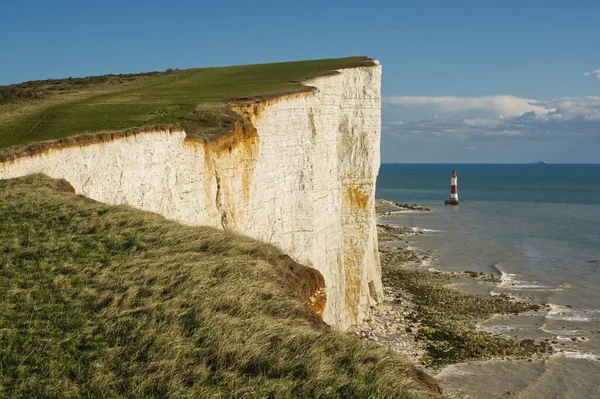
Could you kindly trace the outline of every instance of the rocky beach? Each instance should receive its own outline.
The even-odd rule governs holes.
[[[428,251],[418,250],[409,246],[409,239],[416,235],[427,234],[426,230],[413,227],[386,224],[385,216],[430,211],[426,206],[401,204],[383,200],[377,200],[379,250],[381,259],[385,297],[383,302],[372,309],[372,317],[354,329],[354,333],[404,355],[434,375],[442,376],[458,364],[475,364],[499,361],[532,362],[547,359],[554,353],[561,351],[559,342],[543,339],[519,338],[481,327],[484,321],[498,315],[533,315],[547,313],[550,307],[525,298],[516,299],[506,294],[490,295],[494,287],[502,283],[500,274],[470,271],[442,272],[431,268],[432,254]],[[461,391],[462,396],[473,397],[467,391]]]

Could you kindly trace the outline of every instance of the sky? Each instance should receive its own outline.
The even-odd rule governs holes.
[[[524,162],[542,160],[559,163],[600,163],[600,1],[324,1],[169,1],[20,1],[5,1],[0,4],[0,86],[30,80],[186,68],[367,55],[383,64],[382,99],[382,162]]]

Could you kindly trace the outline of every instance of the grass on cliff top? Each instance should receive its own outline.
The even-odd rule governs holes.
[[[367,57],[349,57],[347,58],[183,70],[170,70],[160,73],[150,73],[134,75],[110,75],[98,77],[27,82],[15,85],[0,87],[0,148],[26,145],[30,143],[61,138],[79,134],[106,131],[119,131],[131,128],[164,124],[180,125],[189,135],[209,138],[223,131],[233,120],[223,101],[227,99],[267,96],[280,93],[301,91],[307,89],[298,82],[308,77],[329,73],[334,69],[373,64]]]
[[[434,384],[401,357],[358,338],[331,330],[298,297],[298,280],[292,277],[306,268],[288,260],[274,247],[245,237],[205,227],[187,227],[126,206],[109,206],[72,194],[67,183],[38,175],[0,181],[0,397],[170,398],[199,397],[363,397],[425,398],[440,397],[428,389]]]

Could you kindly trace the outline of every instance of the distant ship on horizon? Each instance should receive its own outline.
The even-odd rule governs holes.
[[[547,162],[542,160],[540,161],[530,161],[529,164],[547,164]]]

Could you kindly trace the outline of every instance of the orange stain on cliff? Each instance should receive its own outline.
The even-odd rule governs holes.
[[[313,96],[317,88],[306,86],[305,90],[294,92],[282,93],[278,93],[256,97],[232,99],[226,102],[229,108],[244,116],[244,119],[249,118],[248,120],[254,123],[262,114],[265,109],[284,100],[304,98],[309,96]]]
[[[355,249],[357,247],[345,247],[346,254],[344,260],[345,284],[345,311],[347,320],[356,320],[358,313],[358,306],[360,302],[361,284],[361,269],[363,256]]]
[[[347,185],[344,192],[346,200],[352,209],[363,210],[367,208],[371,196],[367,193],[362,185]]]
[[[254,107],[242,107],[235,109],[242,117],[240,121],[235,121],[230,131],[210,140],[206,140],[199,138],[186,138],[184,145],[194,148],[202,147],[204,151],[204,162],[206,170],[206,192],[209,197],[213,194],[215,198],[209,198],[210,201],[214,200],[222,218],[222,227],[227,228],[234,228],[242,224],[244,215],[243,208],[249,201],[251,184],[259,149],[259,138],[257,130],[252,123],[258,110]],[[217,182],[217,193],[212,193],[213,178]]]
[[[298,296],[301,301],[309,306],[312,311],[322,319],[323,318],[327,300],[326,295],[326,287],[323,275],[317,270],[307,266],[297,263],[289,255],[279,255],[277,259],[275,270],[284,277],[285,284],[289,285]]]
[[[312,311],[316,314],[322,319],[324,318],[324,313],[326,306],[326,291],[325,287],[323,287],[318,289],[310,296],[309,301],[309,305]]]
[[[362,222],[358,221],[350,224],[349,228],[344,230],[344,234],[346,238],[347,242],[344,249],[345,297],[345,316],[346,320],[355,320],[357,319],[361,293],[361,286],[363,265],[365,254],[361,249],[365,248],[364,239],[368,235]],[[343,186],[343,198],[345,207],[348,211],[348,216],[354,218],[359,218],[366,217],[370,211],[370,198],[371,186],[358,184],[348,184]]]

